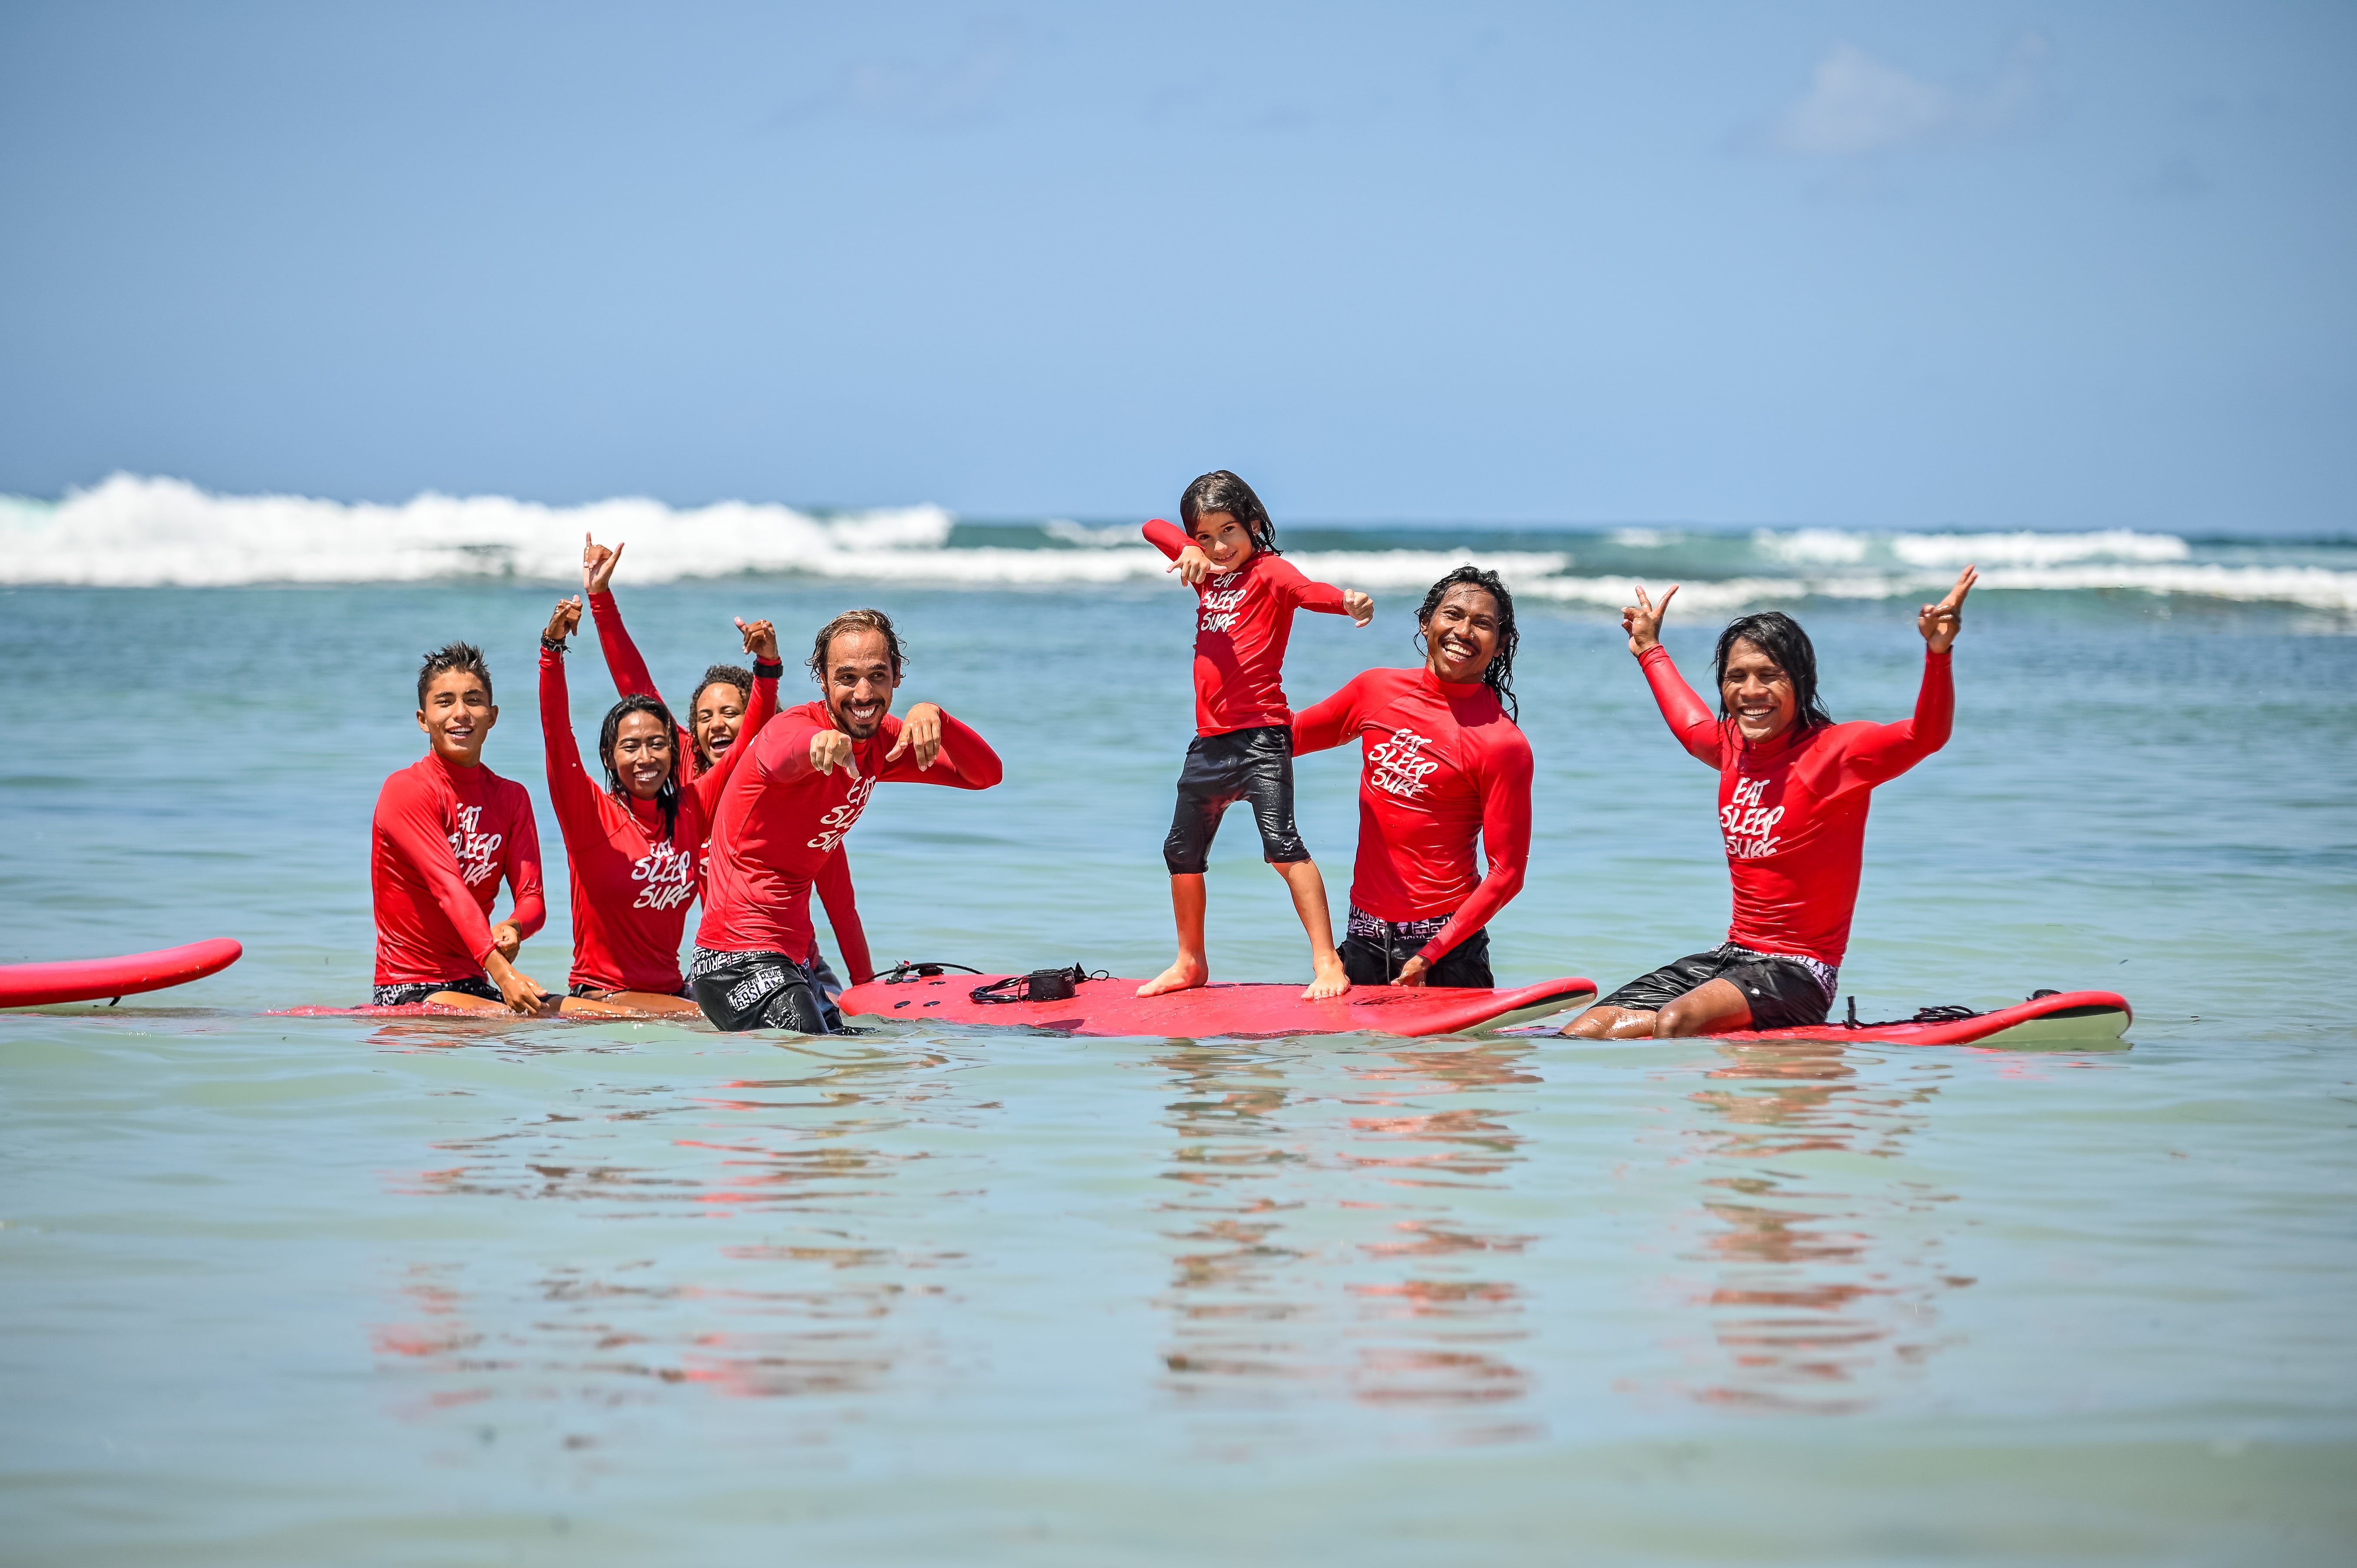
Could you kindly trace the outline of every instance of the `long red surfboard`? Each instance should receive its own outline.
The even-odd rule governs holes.
[[[986,1003],[972,1000],[974,989],[1012,977],[952,973],[870,982],[846,989],[839,1002],[847,1020],[854,1015],[1008,1026],[1073,1036],[1255,1038],[1356,1032],[1418,1036],[1500,1026],[1567,1008],[1586,1005],[1597,993],[1593,981],[1567,977],[1508,990],[1357,986],[1341,997],[1320,1002],[1301,1000],[1301,984],[1219,983],[1145,999],[1135,994],[1141,979],[1103,979],[1081,982],[1071,998],[1055,1001]]]
[[[1704,1037],[1734,1042],[1848,1042],[1923,1046],[1974,1044],[1996,1048],[2097,1044],[2120,1040],[2132,1021],[2132,1009],[2124,996],[2106,991],[2052,992],[2012,1005],[1966,1016],[1850,1025],[1844,1021],[1763,1031],[1728,1031]]]
[[[177,986],[214,974],[240,959],[242,946],[232,939],[215,939],[155,951],[95,959],[0,965],[0,1007],[27,1006],[118,997]]]

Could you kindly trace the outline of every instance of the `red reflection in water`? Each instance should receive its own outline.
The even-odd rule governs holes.
[[[1972,1283],[1933,1267],[1939,1238],[1915,1220],[1951,1197],[1894,1175],[1826,1176],[1811,1156],[1830,1155],[1896,1159],[1948,1069],[1937,1062],[1902,1087],[1867,1084],[1839,1041],[1719,1047],[1722,1061],[1705,1076],[1730,1086],[1695,1091],[1689,1101],[1707,1115],[1699,1132],[1702,1157],[1729,1170],[1703,1183],[1727,1195],[1702,1204],[1712,1225],[1688,1257],[1715,1264],[1721,1276],[1694,1297],[1708,1315],[1719,1368],[1692,1396],[1714,1404],[1836,1414],[1869,1408],[1895,1372],[1920,1363],[1939,1348],[1932,1303],[1939,1292]]]

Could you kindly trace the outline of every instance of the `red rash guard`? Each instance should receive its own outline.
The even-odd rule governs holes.
[[[1889,725],[1857,722],[1792,730],[1757,746],[1744,741],[1733,719],[1718,719],[1680,676],[1665,650],[1657,644],[1641,656],[1641,664],[1664,718],[1688,753],[1720,770],[1719,817],[1734,889],[1729,940],[1758,952],[1803,956],[1837,969],[1846,950],[1861,872],[1864,836],[1872,787],[1896,777],[1947,743],[1954,707],[1950,654],[1927,651],[1924,674],[1912,720]]]
[[[983,790],[1001,781],[1001,761],[978,734],[946,714],[942,714],[942,746],[931,769],[920,769],[913,746],[895,760],[886,760],[902,728],[901,720],[888,714],[875,737],[853,744],[853,765],[820,774],[809,760],[812,738],[834,725],[823,703],[813,702],[782,712],[750,743],[753,751],[724,788],[713,827],[704,914],[694,940],[700,948],[724,951],[777,951],[802,962],[816,948],[807,904],[814,877],[858,818],[877,783],[895,780]]]
[[[739,754],[734,746],[711,768],[681,788],[673,831],[664,835],[662,807],[654,800],[619,800],[591,780],[572,733],[564,656],[544,647],[541,660],[541,714],[551,798],[567,852],[574,934],[574,961],[568,983],[601,990],[676,993],[683,984],[677,960],[688,907],[702,886],[706,823]],[[755,733],[776,710],[776,680],[757,677],[745,720],[747,733]]]
[[[1365,736],[1360,795],[1361,821],[1351,900],[1358,908],[1387,922],[1423,919],[1454,911],[1454,917],[1417,954],[1433,964],[1488,922],[1523,886],[1532,829],[1533,752],[1486,684],[1442,682],[1426,669],[1367,671],[1294,721],[1296,754],[1324,750]],[[1487,875],[1477,875],[1474,850],[1478,832],[1488,854]]]
[[[391,776],[382,789],[372,819],[372,894],[378,938],[375,983],[382,985],[449,981],[480,976],[495,947],[489,916],[503,875],[515,899],[511,918],[527,940],[543,927],[545,917],[536,822],[526,788],[483,767],[455,767],[431,753]]]
[[[822,868],[815,884],[854,984],[872,979],[875,972],[858,911],[846,854],[837,854]],[[611,592],[589,594],[588,602],[608,670],[621,695],[643,694],[661,698],[643,660],[628,632]],[[683,782],[695,779],[701,764],[690,729],[680,726],[676,738]],[[760,730],[749,711],[738,732],[738,741],[750,741]]]
[[[1257,550],[1240,569],[1225,574],[1213,573],[1197,586],[1200,611],[1193,667],[1199,736],[1211,736],[1253,727],[1290,725],[1293,715],[1281,684],[1283,662],[1296,608],[1338,614],[1345,612],[1341,589],[1311,581],[1279,556]],[[1194,540],[1168,521],[1156,518],[1142,527],[1146,539],[1174,561]]]

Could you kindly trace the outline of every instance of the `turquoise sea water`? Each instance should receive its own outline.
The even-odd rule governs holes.
[[[1958,658],[1959,725],[1949,749],[1878,794],[1846,990],[1867,1017],[2093,985],[2131,997],[2133,1049],[2059,1053],[1501,1039],[1086,1040],[896,1026],[858,1039],[728,1038],[685,1027],[268,1019],[263,1008],[363,1000],[370,969],[365,823],[380,779],[419,751],[407,691],[419,649],[463,634],[490,646],[505,715],[488,756],[541,796],[533,645],[555,586],[492,580],[408,585],[0,591],[0,671],[45,719],[0,768],[0,961],[121,951],[230,934],[249,955],[221,977],[145,1001],[0,1015],[0,1537],[22,1563],[998,1562],[1031,1563],[1404,1563],[2347,1562],[2357,1527],[2357,1058],[2343,996],[2357,948],[2357,640],[2330,606],[2053,590],[1978,594]],[[1152,582],[991,590],[743,578],[622,587],[626,609],[667,692],[731,649],[734,613],[804,628],[850,602],[890,608],[913,644],[909,686],[982,726],[1009,763],[997,791],[885,790],[848,842],[877,954],[1151,972],[1170,942],[1157,846],[1188,725],[1185,601]],[[1726,916],[1710,775],[1672,746],[1606,608],[1529,605],[1518,685],[1539,766],[1533,885],[1492,928],[1501,982],[1583,973],[1608,983],[1715,940]],[[1837,717],[1898,717],[1910,703],[1921,648],[1902,599],[1800,598]],[[1223,835],[1211,878],[1214,968],[1230,978],[1304,978],[1299,932],[1242,822]],[[1308,701],[1372,662],[1411,663],[1403,591],[1380,589],[1373,628],[1302,618],[1288,684]],[[1353,763],[1332,755],[1301,764],[1304,829],[1340,905],[1351,852]],[[566,969],[557,832],[544,813],[554,912],[524,967],[553,985]],[[1721,611],[1694,613],[1669,641],[1694,673]],[[602,712],[594,653],[575,659],[577,727]]]

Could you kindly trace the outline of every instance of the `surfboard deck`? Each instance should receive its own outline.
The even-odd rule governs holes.
[[[2121,1039],[2134,1016],[2126,998],[2107,991],[2058,992],[1960,1019],[1867,1023],[1853,1027],[1843,1021],[1764,1031],[1728,1031],[1701,1037],[1731,1042],[1851,1042],[1919,1046],[1978,1045],[1996,1048],[2108,1044]]]
[[[974,989],[1012,976],[954,973],[871,981],[847,989],[839,1000],[844,1015],[1005,1026],[1070,1036],[1257,1038],[1359,1032],[1410,1036],[1490,1030],[1591,1002],[1597,990],[1593,982],[1570,976],[1506,990],[1356,986],[1343,996],[1318,1003],[1301,1000],[1302,984],[1221,983],[1147,999],[1135,995],[1142,978],[1112,978],[1082,982],[1071,998],[1058,1001],[982,1003],[971,999]]]
[[[188,983],[223,970],[242,956],[242,944],[231,939],[215,939],[147,952],[83,960],[0,965],[0,1007],[16,1007],[115,998]]]

